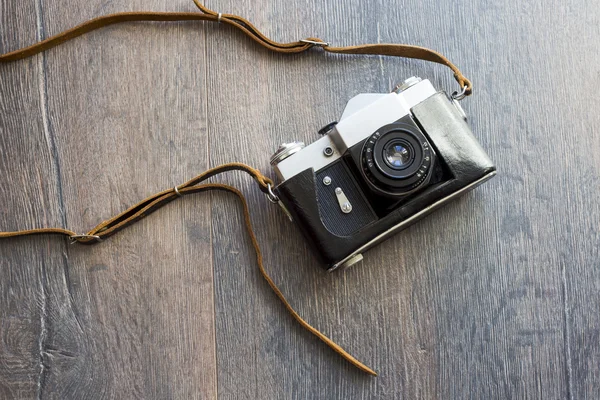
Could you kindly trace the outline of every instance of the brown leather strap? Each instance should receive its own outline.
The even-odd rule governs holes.
[[[27,58],[91,31],[116,23],[139,21],[184,21],[201,20],[225,23],[237,28],[261,45],[273,51],[281,53],[298,53],[306,51],[314,46],[319,46],[330,53],[383,55],[421,59],[441,64],[450,68],[465,95],[472,94],[472,84],[460,71],[457,67],[441,54],[423,47],[398,44],[372,44],[344,47],[333,47],[318,38],[309,38],[295,42],[281,43],[269,39],[247,20],[236,15],[216,13],[194,0],[201,13],[165,12],[125,12],[98,17],[59,34],[25,48],[13,51],[0,56],[0,62],[9,62]],[[161,192],[149,197],[118,215],[101,223],[84,235],[77,235],[74,231],[58,228],[47,228],[8,232],[0,232],[0,238],[42,234],[58,234],[67,236],[75,242],[83,244],[94,244],[110,236],[182,195],[211,190],[224,190],[236,194],[242,201],[247,228],[257,255],[258,264],[262,275],[293,317],[304,327],[358,368],[372,375],[376,373],[353,357],[332,341],[310,325],[297,314],[265,271],[261,253],[251,225],[248,207],[244,197],[238,190],[230,186],[218,184],[197,184],[219,173],[232,170],[239,170],[249,173],[257,182],[261,190],[266,193],[273,182],[258,171],[244,164],[234,163],[214,168],[175,188]]]
[[[279,43],[268,38],[246,19],[232,14],[220,14],[205,7],[197,0],[193,0],[202,13],[168,12],[125,12],[103,16],[88,21],[73,28],[25,48],[13,51],[0,56],[0,62],[7,62],[23,59],[54,47],[64,42],[89,32],[112,24],[135,21],[182,21],[201,20],[226,23],[237,28],[261,45],[273,51],[281,53],[298,53],[306,51],[314,46],[319,46],[330,53],[381,55],[421,59],[441,64],[450,68],[465,95],[470,95],[472,91],[472,84],[460,71],[456,66],[440,53],[423,47],[399,44],[372,44],[343,47],[334,47],[318,38],[308,38],[300,41],[287,43]]]
[[[246,227],[256,253],[258,266],[261,274],[292,316],[306,329],[315,335],[348,361],[361,370],[375,376],[377,373],[359,361],[330,339],[305,321],[292,307],[266,271],[259,245],[252,227],[248,205],[242,193],[235,188],[224,184],[212,183],[199,184],[214,176],[223,172],[237,170],[245,172],[251,175],[264,193],[268,193],[269,187],[273,182],[256,169],[240,163],[230,163],[213,168],[175,188],[156,193],[114,217],[101,223],[84,235],[77,235],[74,231],[58,228],[47,228],[26,230],[11,232],[0,232],[0,239],[20,236],[44,234],[60,234],[68,237],[75,242],[83,244],[94,244],[112,235],[153,212],[172,201],[184,195],[212,190],[223,190],[236,194],[242,202]]]

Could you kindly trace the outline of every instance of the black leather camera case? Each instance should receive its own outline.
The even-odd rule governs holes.
[[[439,92],[412,108],[412,116],[426,135],[447,172],[447,178],[429,186],[403,201],[394,209],[382,216],[363,189],[363,184],[343,157],[319,171],[308,169],[283,182],[275,188],[275,192],[320,258],[326,268],[332,270],[344,264],[349,258],[365,251],[415,222],[495,175],[495,167],[474,136],[460,112],[444,92]],[[321,182],[326,174],[344,187],[344,192],[352,204],[352,212],[346,214],[342,212],[330,188],[325,187]],[[373,132],[364,132],[367,136]]]

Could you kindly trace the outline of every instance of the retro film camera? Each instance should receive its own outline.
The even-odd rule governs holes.
[[[295,221],[329,271],[352,265],[362,260],[362,253],[495,175],[495,167],[473,135],[466,121],[466,115],[456,100],[442,91],[437,92],[429,81],[412,76],[388,94],[359,94],[349,101],[339,122],[331,124],[321,130],[322,138],[307,146],[300,142],[282,144],[270,161],[280,181],[271,197],[276,199],[291,219]]]

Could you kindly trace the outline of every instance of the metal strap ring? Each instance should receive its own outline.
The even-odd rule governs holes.
[[[267,184],[268,189],[268,193],[266,195],[270,202],[271,201],[273,203],[278,203],[279,201],[279,199],[277,195],[276,196],[272,190],[272,187],[270,183]]]
[[[455,100],[460,101],[466,97],[467,88],[466,84],[462,89],[460,93],[457,91],[453,92],[451,97]]]

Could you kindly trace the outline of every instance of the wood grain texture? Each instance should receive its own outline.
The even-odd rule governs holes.
[[[40,79],[43,69],[39,61],[33,59],[21,65],[3,66],[0,75],[0,168],[3,176],[10,176],[10,183],[5,178],[0,186],[0,219],[3,229],[16,229],[19,222],[35,225],[60,223],[58,208],[50,200],[56,196],[56,182],[52,171],[53,159],[51,147],[46,139],[41,118],[28,119],[23,117],[28,114],[40,114]],[[52,263],[60,265],[60,253],[51,250],[48,239],[34,240],[25,239],[12,242],[0,242],[0,398],[35,398],[43,384],[42,372],[46,367],[41,345],[47,333],[46,320],[48,292],[48,265]],[[11,25],[10,19],[15,20],[14,15],[24,24],[36,25],[34,3],[22,5],[2,3],[0,15],[1,26]],[[2,34],[1,47],[20,45],[36,40],[36,29],[27,31],[16,29],[7,37]],[[18,220],[12,216],[14,208],[25,211]],[[19,186],[20,190],[13,190],[11,183]],[[59,269],[57,277],[61,278],[64,274]],[[65,289],[59,286],[59,293]]]
[[[562,5],[567,18],[546,11],[554,7],[542,2],[516,9],[513,3],[404,2],[395,4],[314,2],[298,9],[295,5],[269,3],[257,9],[249,2],[218,3],[219,11],[238,13],[252,11],[253,19],[267,34],[282,41],[313,35],[339,45],[369,42],[405,42],[425,45],[439,50],[457,62],[475,82],[476,96],[465,102],[474,130],[499,167],[499,178],[368,253],[364,264],[339,276],[322,273],[302,240],[281,215],[264,211],[264,201],[249,185],[247,179],[233,179],[250,194],[270,271],[302,315],[381,374],[373,380],[354,372],[326,348],[288,325],[291,319],[273,301],[265,285],[257,294],[257,273],[248,268],[234,268],[252,257],[245,235],[232,236],[240,217],[231,218],[232,200],[213,201],[215,271],[220,395],[226,398],[540,398],[594,397],[595,376],[581,376],[584,370],[596,370],[598,346],[591,331],[579,336],[588,345],[579,372],[573,364],[572,341],[571,310],[565,279],[571,268],[585,268],[593,283],[598,281],[595,268],[563,260],[572,250],[566,239],[575,233],[564,230],[564,215],[591,213],[592,222],[600,218],[591,197],[584,197],[588,207],[566,211],[566,199],[557,192],[579,192],[581,186],[568,175],[570,160],[562,154],[587,150],[569,141],[568,126],[577,113],[561,113],[561,103],[579,104],[579,113],[598,100],[572,90],[565,77],[586,66],[574,57],[569,30],[575,30],[591,5]],[[436,86],[453,89],[453,82],[445,69],[423,63],[376,58],[334,57],[318,55],[277,57],[226,31],[223,40],[209,42],[209,65],[225,64],[210,81],[218,101],[211,104],[211,114],[219,117],[210,122],[212,165],[238,159],[267,169],[267,157],[280,142],[296,139],[312,143],[320,126],[338,118],[347,99],[360,92],[385,92],[404,77],[416,74],[429,77]],[[591,245],[582,255],[589,263],[598,263],[596,235],[575,236]],[[588,154],[585,177],[597,177],[599,164]],[[583,25],[598,42],[596,27],[588,15]],[[597,142],[599,135],[586,130],[587,140]],[[597,70],[584,74],[597,85]],[[248,151],[232,154],[232,142]],[[236,91],[236,103],[227,100]],[[562,30],[555,29],[560,17]]]
[[[207,0],[208,8],[249,17],[267,35],[283,42],[314,35],[338,45],[385,42],[413,43],[437,49],[456,62],[474,84],[476,94],[463,102],[474,132],[500,170],[497,178],[365,254],[363,264],[342,273],[323,273],[297,229],[261,195],[249,177],[232,172],[220,179],[240,188],[247,195],[268,271],[301,315],[381,375],[373,379],[357,371],[295,323],[259,275],[236,197],[221,193],[184,198],[107,241],[92,247],[69,246],[56,237],[0,241],[0,398],[141,398],[310,399],[491,398],[596,399],[600,393],[600,184],[600,101],[596,92],[600,84],[600,12],[594,1],[532,1],[520,6],[506,0],[368,2],[324,0],[303,2]],[[123,24],[98,31],[32,59],[0,67],[0,230],[60,225],[82,232],[149,194],[181,182],[211,166],[237,160],[269,172],[268,158],[281,141],[315,141],[319,127],[339,118],[347,99],[361,92],[385,92],[407,76],[420,75],[451,92],[456,85],[447,69],[426,62],[320,54],[318,49],[302,55],[283,56],[270,53],[229,27],[198,23],[166,24]],[[101,14],[132,10],[194,10],[189,1],[8,1],[0,5],[0,51],[12,50]]]
[[[208,167],[206,132],[204,42],[188,38],[202,36],[202,26],[185,24],[131,24],[98,31],[26,62],[2,66],[3,96],[10,107],[17,108],[31,90],[31,110],[3,113],[2,133],[3,177],[2,229],[15,229],[36,226],[65,226],[83,232],[151,193],[180,183]],[[11,377],[14,370],[28,377],[34,394],[42,398],[212,398],[216,397],[216,377],[209,197],[197,197],[178,201],[110,241],[88,248],[67,245],[63,239],[2,242],[3,274],[27,266],[31,278],[3,280],[5,300],[13,319],[34,312],[31,323],[20,328],[18,321],[3,321],[3,338],[22,352],[31,351],[30,360],[21,353],[22,363],[34,361],[33,368],[8,363],[1,373]],[[30,4],[34,17],[37,11],[40,37],[56,33],[95,15],[124,10],[168,8],[164,1],[117,4],[95,1],[74,5],[69,2],[42,2]],[[15,29],[33,33],[24,41],[9,41],[3,48],[14,48],[34,41],[37,22],[21,19],[13,12],[6,16],[7,33]],[[1,382],[7,392],[19,397],[20,386],[5,379]],[[33,83],[19,77],[27,72],[27,63],[32,64]],[[168,7],[190,8],[181,1]],[[28,290],[37,296],[23,300]],[[14,298],[10,290],[25,293]],[[17,329],[25,331],[21,339]]]

